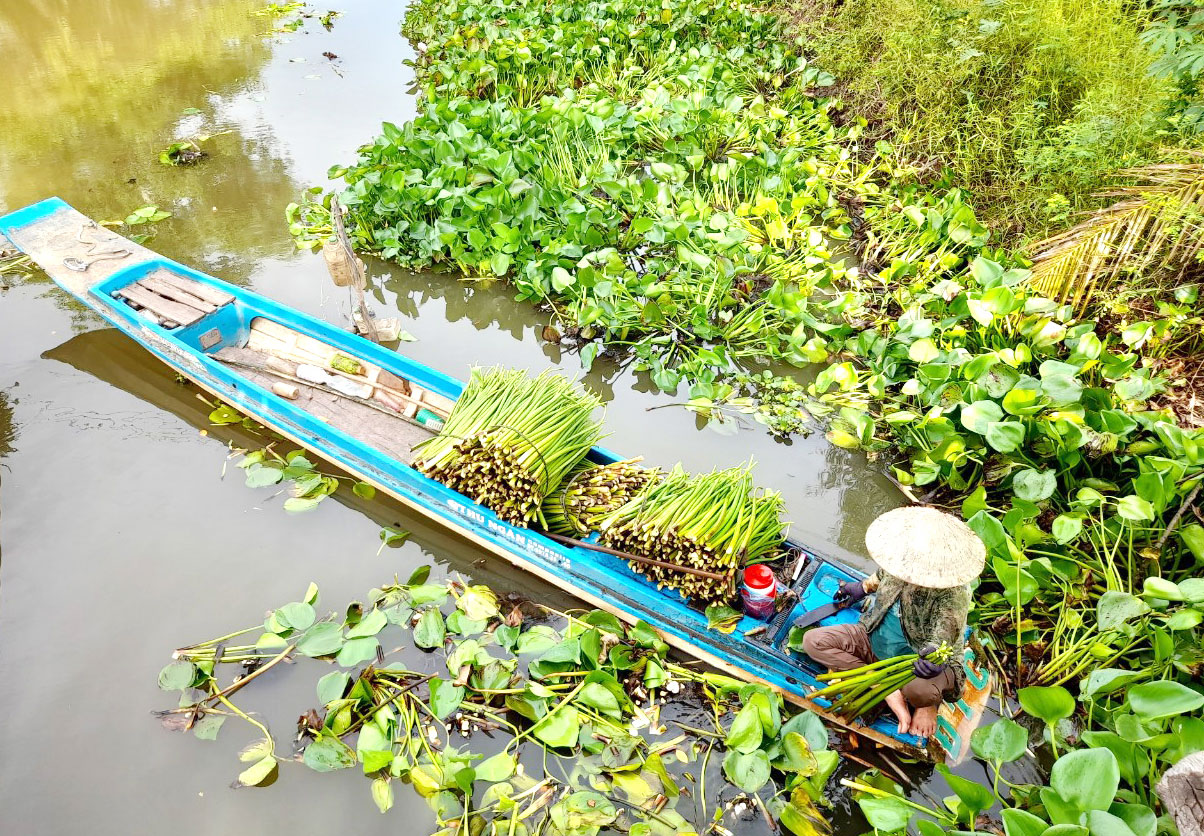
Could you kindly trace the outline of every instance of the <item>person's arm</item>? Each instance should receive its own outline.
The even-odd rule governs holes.
[[[971,599],[971,594],[967,586],[947,590],[948,594],[931,628],[928,643],[938,647],[942,644],[947,644],[952,647],[958,644],[966,627]]]
[[[934,678],[946,669],[947,665],[928,661],[924,656],[935,651],[943,644],[952,647],[956,647],[966,627],[971,599],[971,594],[968,587],[963,587],[953,590],[949,590],[937,616],[930,628],[928,641],[919,651],[920,657],[914,664],[914,669],[917,676],[926,679]]]

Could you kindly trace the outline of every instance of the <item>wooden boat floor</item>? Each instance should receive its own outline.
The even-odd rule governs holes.
[[[412,447],[434,435],[432,431],[412,423],[399,416],[390,415],[366,404],[342,396],[320,386],[295,384],[299,391],[298,397],[290,402],[313,415],[329,425],[399,461],[410,465],[414,456]],[[225,348],[213,355],[219,359],[252,366],[267,366],[272,354],[247,348]],[[268,390],[275,384],[289,381],[265,371],[256,371],[240,365],[231,365],[231,370]]]

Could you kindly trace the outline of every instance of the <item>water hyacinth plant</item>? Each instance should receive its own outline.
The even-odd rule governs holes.
[[[560,834],[590,836],[608,828],[655,836],[720,831],[735,815],[715,800],[726,778],[750,805],[800,836],[824,835],[830,829],[816,805],[839,760],[818,717],[806,712],[785,718],[780,697],[766,688],[668,662],[665,643],[643,622],[628,626],[600,610],[570,616],[501,602],[489,588],[455,581],[431,582],[425,566],[404,583],[395,582],[370,591],[365,605],[354,601],[343,614],[320,614],[318,587],[311,585],[302,599],[272,610],[262,624],[177,650],[159,676],[160,689],[181,692],[181,706],[160,713],[165,725],[213,740],[231,716],[249,723],[261,737],[242,750],[239,786],[263,786],[295,760],[320,773],[359,768],[370,781],[370,796],[383,814],[393,806],[396,786],[408,784],[430,804],[438,833]],[[307,657],[334,663],[316,682],[317,708],[302,713],[294,754],[287,753],[267,725],[235,704],[236,693],[288,662]],[[413,670],[391,659],[399,640],[437,656],[436,669]],[[697,729],[674,720],[676,702],[689,700],[691,716],[710,716],[713,730]],[[229,685],[219,683],[223,664],[245,673]],[[540,751],[545,765],[540,775],[524,752]]]
[[[659,470],[640,467],[638,458],[598,466],[587,462],[580,465],[571,472],[557,489],[543,501],[542,513],[549,532],[579,538],[600,530],[606,517],[640,494],[643,489],[661,476]]]
[[[849,132],[831,124],[826,103],[809,92],[831,80],[807,64],[796,45],[784,44],[777,18],[748,6],[674,0],[652,15],[640,4],[617,2],[500,8],[476,1],[414,4],[404,30],[421,48],[414,68],[427,99],[421,115],[402,127],[387,124],[354,164],[334,170],[348,184],[339,199],[353,214],[356,245],[408,266],[449,264],[470,277],[501,277],[514,284],[520,298],[546,302],[577,339],[586,368],[604,347],[631,352],[660,388],[673,392],[680,380],[707,381],[741,363],[774,359],[802,365],[817,359],[809,328],[827,302],[811,295],[844,275],[831,244],[852,235],[841,189],[862,187],[841,141]],[[328,212],[320,199],[289,208],[292,227],[302,245],[319,244],[328,229]]]
[[[679,565],[719,573],[720,579],[682,573],[671,568],[628,562],[634,571],[644,573],[662,587],[678,590],[690,600],[705,602],[730,602],[735,596],[737,570],[749,564],[771,559],[779,552],[785,531],[780,517],[784,503],[778,492],[755,489],[751,465],[713,471],[707,475],[689,475],[678,465],[662,480],[654,482],[603,520],[601,542],[618,550]]]

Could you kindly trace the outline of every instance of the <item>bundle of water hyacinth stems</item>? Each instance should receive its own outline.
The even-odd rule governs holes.
[[[692,477],[678,466],[661,481],[649,484],[644,491],[609,516],[602,525],[602,544],[628,553],[724,574],[723,581],[632,562],[631,569],[648,575],[660,585],[675,588],[693,600],[729,602],[734,595],[737,571],[776,552],[784,538],[780,515],[783,503],[778,492],[756,490],[749,465]]]
[[[592,417],[601,401],[557,374],[546,372],[532,379],[522,370],[474,369],[467,387],[458,399],[440,434],[417,447],[413,467],[494,511],[503,520],[522,527],[536,521],[543,525],[540,509],[544,497],[556,488],[601,437],[600,423]]]
[[[642,468],[637,464],[643,459],[635,458],[598,466],[588,461],[578,465],[558,488],[544,499],[542,510],[547,530],[556,534],[577,538],[599,530],[605,517],[631,500],[660,475],[660,470]]]
[[[809,699],[820,697],[830,700],[829,710],[847,720],[851,720],[868,712],[885,700],[890,694],[906,685],[916,678],[914,663],[919,658],[919,654],[906,654],[872,663],[858,668],[842,671],[837,671],[817,677],[820,681],[826,683],[825,687],[809,694]],[[947,664],[952,649],[945,643],[925,656],[926,660],[939,664]]]

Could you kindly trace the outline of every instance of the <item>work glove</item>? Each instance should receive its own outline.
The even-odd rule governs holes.
[[[919,657],[913,664],[913,671],[918,678],[925,679],[931,679],[937,677],[946,669],[946,665],[932,662],[923,657],[936,651],[938,647],[933,644],[929,644],[919,651]]]
[[[841,581],[837,591],[833,597],[834,602],[843,606],[847,606],[858,602],[866,597],[866,593],[863,582],[857,582],[849,583]]]

